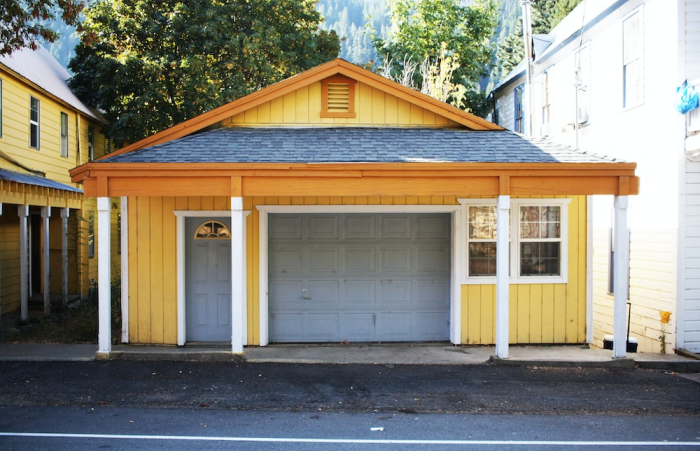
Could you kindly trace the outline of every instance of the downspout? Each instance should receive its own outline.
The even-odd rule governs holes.
[[[523,21],[523,32],[526,66],[527,104],[527,135],[531,137],[533,134],[533,98],[532,67],[533,58],[532,37],[532,28],[530,8],[531,0],[521,0]]]

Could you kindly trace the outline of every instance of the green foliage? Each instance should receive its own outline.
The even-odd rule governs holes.
[[[382,69],[398,79],[408,63],[436,59],[444,41],[448,53],[459,66],[453,73],[453,83],[465,86],[467,90],[465,109],[476,113],[475,104],[471,102],[477,98],[479,80],[488,74],[493,50],[493,46],[489,40],[493,34],[497,19],[497,2],[493,0],[476,0],[469,6],[462,6],[460,0],[396,0],[390,4],[391,27],[387,39],[375,36],[373,40],[378,55],[385,65]],[[416,71],[413,75],[415,86],[422,86],[422,74]]]
[[[59,16],[68,25],[78,25],[78,20],[81,10],[85,7],[85,2],[81,0],[0,0],[0,55],[8,55],[17,50],[24,48],[37,49],[39,38],[49,43],[57,41],[59,34],[56,30],[41,22],[55,19]]]
[[[321,15],[314,9],[315,0],[194,0],[187,2],[167,0],[161,2],[113,0],[100,0],[87,7],[80,44],[70,65],[75,75],[70,83],[75,92],[86,104],[102,109],[111,125],[104,131],[118,146],[138,140],[336,57],[339,51],[339,41],[335,32],[318,31]]]

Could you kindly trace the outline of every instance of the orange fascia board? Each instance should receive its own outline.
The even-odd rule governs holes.
[[[316,82],[337,74],[341,74],[395,96],[452,120],[472,130],[502,130],[504,128],[419,92],[401,85],[346,61],[338,58],[264,88],[234,101],[169,128],[109,154],[108,156],[118,155],[181,138],[269,101]]]
[[[245,196],[268,195],[293,192],[299,195],[310,195],[330,189],[337,193],[351,194],[353,186],[365,193],[373,193],[377,195],[458,192],[465,188],[483,195],[509,194],[518,196],[587,194],[634,195],[639,193],[639,178],[634,175],[636,163],[564,163],[560,164],[474,163],[427,164],[423,163],[290,164],[272,163],[261,164],[241,163],[218,164],[200,163],[195,164],[177,163],[160,164],[118,163],[90,163],[71,171],[73,182],[83,182],[86,196],[189,195],[205,192],[209,195],[229,195],[233,192],[241,193]],[[485,183],[481,193],[478,183]]]

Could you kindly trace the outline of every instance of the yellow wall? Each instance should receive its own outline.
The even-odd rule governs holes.
[[[47,178],[74,187],[81,187],[71,182],[69,170],[88,161],[88,129],[91,124],[94,129],[95,158],[103,155],[105,150],[105,139],[101,132],[102,126],[98,121],[49,95],[37,87],[28,83],[0,65],[0,79],[2,83],[2,134],[0,138],[0,168],[32,175],[26,168],[43,172]],[[3,213],[0,219],[0,295],[2,312],[6,313],[18,309],[20,300],[19,265],[19,218],[17,214],[17,205],[27,205],[35,207],[52,206],[50,222],[50,292],[60,293],[62,288],[61,235],[62,235],[60,208],[70,207],[69,234],[68,240],[69,252],[69,293],[87,296],[89,279],[97,277],[97,259],[87,259],[87,217],[89,211],[95,211],[95,200],[85,201],[82,195],[14,183],[2,182],[0,186],[0,201],[3,205]],[[39,150],[29,147],[29,126],[30,100],[32,96],[40,100],[40,141]],[[62,157],[60,149],[60,113],[68,114],[68,157]],[[119,268],[118,251],[113,248],[113,260]]]
[[[237,126],[274,125],[290,124],[299,125],[322,125],[379,126],[388,125],[405,127],[410,126],[458,126],[450,120],[365,84],[357,82],[355,92],[356,118],[321,118],[321,83],[317,82],[239,114],[220,124],[224,126],[233,125]]]
[[[175,210],[216,210],[229,211],[229,197],[194,197],[184,198],[162,197],[129,198],[129,318],[130,342],[138,343],[177,344],[177,312],[176,223]],[[574,197],[569,206],[569,284],[547,284],[515,285],[511,286],[511,339],[513,343],[585,343],[585,278],[586,238],[585,197]],[[254,345],[259,343],[259,220],[257,205],[457,205],[457,196],[441,196],[373,197],[359,196],[327,197],[257,197],[244,199],[244,209],[251,212],[247,219],[248,344]],[[462,290],[462,342],[470,344],[490,344],[494,342],[495,318],[495,285],[463,285]]]
[[[586,329],[586,200],[584,196],[572,197],[568,212],[569,223],[568,270],[568,284],[512,284],[510,288],[509,307],[510,307],[509,338],[510,343],[585,343]],[[462,285],[462,342],[466,344],[495,344],[495,285]]]

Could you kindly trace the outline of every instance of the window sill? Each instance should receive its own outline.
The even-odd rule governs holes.
[[[513,285],[538,284],[567,284],[568,282],[567,278],[563,276],[535,276],[531,277],[509,278],[509,284]],[[468,277],[462,281],[462,285],[496,285],[496,277]]]

